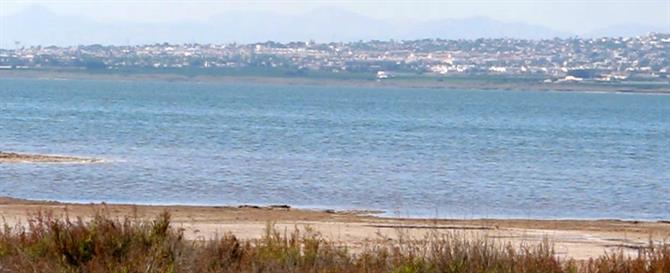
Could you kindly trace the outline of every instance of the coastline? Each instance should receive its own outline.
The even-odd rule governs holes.
[[[322,233],[325,238],[350,246],[354,250],[366,247],[390,238],[396,238],[401,234],[408,235],[414,238],[421,238],[431,232],[456,233],[472,239],[484,238],[514,245],[538,244],[547,239],[553,243],[559,256],[581,260],[597,257],[607,252],[618,251],[633,255],[652,241],[659,243],[670,240],[670,222],[664,221],[651,222],[647,221],[602,220],[566,220],[498,219],[425,219],[378,217],[362,211],[345,211],[298,209],[282,206],[210,206],[107,204],[78,204],[49,201],[36,201],[4,197],[0,197],[0,216],[8,226],[25,224],[28,218],[39,212],[49,212],[55,217],[63,217],[89,219],[98,211],[113,217],[135,217],[146,220],[151,219],[163,211],[171,212],[175,227],[183,228],[186,238],[192,240],[209,239],[229,233],[245,239],[259,238],[269,223],[281,230],[290,230],[309,226]]]
[[[129,73],[112,71],[108,72],[77,70],[0,70],[0,79],[4,78],[56,80],[91,80],[179,82],[225,84],[293,85],[320,86],[336,86],[382,88],[437,89],[490,90],[523,91],[540,91],[608,93],[661,94],[670,95],[670,83],[666,84],[650,83],[638,85],[629,83],[573,83],[569,82],[559,83],[545,83],[538,80],[486,77],[459,77],[455,78],[419,77],[409,79],[397,78],[387,79],[379,81],[372,78],[367,79],[359,77],[353,78],[347,78],[298,76],[285,76],[247,75],[243,76],[222,74],[216,75],[195,74],[189,75],[170,72],[155,72]]]

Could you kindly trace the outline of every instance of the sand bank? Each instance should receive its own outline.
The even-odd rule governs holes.
[[[98,159],[84,158],[65,156],[50,155],[32,154],[24,154],[8,152],[4,152],[0,151],[0,163],[90,163],[101,162]]]
[[[278,229],[291,231],[295,228],[312,227],[321,232],[325,238],[349,245],[353,251],[395,238],[401,234],[415,238],[421,238],[430,232],[449,233],[457,233],[472,239],[484,238],[515,245],[528,244],[537,244],[546,238],[554,243],[558,256],[579,259],[586,259],[599,256],[608,251],[622,250],[632,255],[640,248],[647,246],[650,240],[661,242],[670,240],[670,222],[655,222],[608,220],[520,220],[498,219],[470,219],[466,220],[444,219],[435,220],[425,219],[382,218],[355,212],[342,212],[294,209],[285,207],[229,206],[138,206],[134,205],[70,204],[55,202],[33,201],[8,198],[0,198],[0,216],[9,225],[25,223],[27,218],[39,211],[49,211],[56,216],[68,215],[72,218],[81,217],[86,218],[101,210],[113,217],[138,217],[144,219],[150,219],[164,210],[172,212],[174,228],[183,228],[187,239],[208,239],[229,232],[239,237],[248,239],[259,238],[269,223],[273,223]]]
[[[380,88],[460,89],[467,90],[506,90],[529,91],[601,92],[610,93],[635,93],[670,94],[670,84],[660,84],[652,82],[645,84],[591,82],[587,83],[576,82],[546,83],[540,80],[523,80],[516,83],[513,78],[509,81],[494,77],[489,78],[469,77],[422,77],[407,79],[391,79],[379,81],[375,80],[373,75],[369,75],[369,78],[356,78],[275,76],[252,75],[242,76],[228,75],[224,73],[214,75],[208,74],[197,74],[191,75],[156,71],[140,73],[127,73],[111,71],[97,72],[82,70],[0,70],[0,78],[18,78],[54,80],[99,80],[122,81],[157,81],[203,83],[230,84],[291,85]]]

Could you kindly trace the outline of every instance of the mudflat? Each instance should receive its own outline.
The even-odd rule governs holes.
[[[269,224],[277,229],[289,232],[296,228],[310,227],[320,232],[324,238],[349,246],[353,251],[401,237],[405,239],[421,239],[431,233],[447,233],[472,239],[486,239],[515,246],[538,244],[544,240],[552,242],[559,257],[581,260],[599,256],[607,252],[620,251],[634,256],[638,249],[648,246],[650,242],[661,243],[670,240],[670,222],[658,221],[586,220],[482,219],[416,219],[376,217],[364,211],[341,211],[296,209],[285,206],[161,206],[110,204],[77,204],[43,201],[35,201],[0,197],[0,216],[9,226],[24,225],[30,217],[40,212],[49,214],[55,217],[63,217],[89,219],[98,212],[113,217],[127,217],[150,220],[163,211],[171,212],[173,227],[183,229],[186,238],[192,240],[209,239],[229,233],[245,239],[260,238]]]

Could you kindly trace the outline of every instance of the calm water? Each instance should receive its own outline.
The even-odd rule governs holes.
[[[0,84],[0,150],[89,156],[106,159],[107,163],[88,165],[46,164],[0,164],[0,195],[37,199],[147,203],[222,204],[290,204],[298,207],[380,209],[399,216],[578,218],[670,218],[670,96],[652,95],[541,92],[483,91],[239,85],[210,85],[185,83],[23,80],[1,79]]]

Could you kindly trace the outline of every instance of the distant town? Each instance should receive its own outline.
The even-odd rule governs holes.
[[[185,70],[190,69],[220,71],[239,69],[279,70],[286,75],[308,75],[315,72],[364,74],[379,81],[405,75],[456,76],[501,76],[538,78],[545,82],[581,81],[606,82],[627,81],[670,82],[670,34],[650,34],[640,37],[587,39],[579,38],[539,40],[503,39],[450,40],[430,39],[406,41],[366,41],[343,43],[294,42],[288,43],[269,42],[248,44],[162,44],[122,46],[86,45],[64,47],[50,46],[22,46],[18,41],[14,49],[0,49],[0,70],[34,70],[63,69],[101,71],[142,69],[147,70]]]

